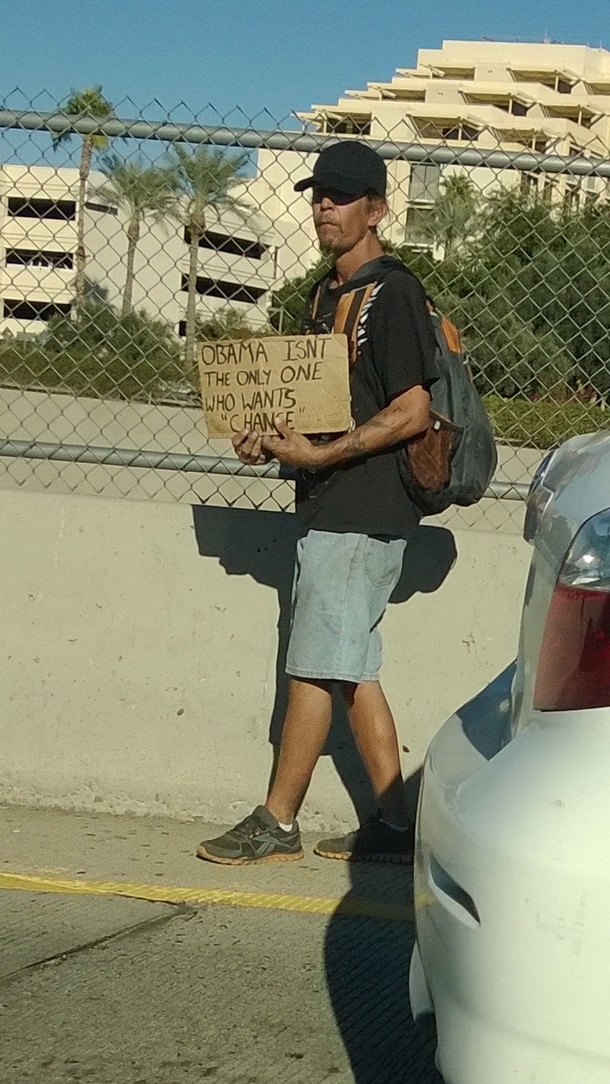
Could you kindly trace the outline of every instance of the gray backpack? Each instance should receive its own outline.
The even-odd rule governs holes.
[[[399,463],[402,481],[409,496],[424,515],[438,514],[454,504],[468,506],[478,502],[483,496],[493,477],[497,463],[497,452],[489,420],[482,401],[473,383],[471,371],[462,349],[459,333],[450,321],[438,313],[432,301],[428,298],[428,307],[436,338],[435,364],[440,378],[430,388],[432,425],[423,435],[406,442]],[[351,359],[356,356],[358,323],[362,311],[379,277],[372,272],[366,285],[359,286],[341,298],[334,321],[334,331],[348,335]],[[313,293],[312,320],[315,315],[320,294],[320,283]],[[405,265],[396,260],[391,267],[412,274]]]
[[[489,419],[482,401],[474,385],[470,368],[462,350],[459,333],[451,322],[441,316],[429,301],[429,307],[437,344],[435,358],[439,379],[430,387],[432,427],[423,436],[407,442],[401,471],[407,492],[424,515],[438,514],[453,504],[468,506],[478,502],[483,496],[493,477],[497,463],[497,452]]]

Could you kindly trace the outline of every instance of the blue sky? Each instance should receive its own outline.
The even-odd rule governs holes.
[[[194,114],[204,110],[209,102],[224,116],[238,105],[250,119],[266,109],[278,122],[296,109],[306,109],[314,102],[334,102],[346,88],[362,88],[368,80],[390,78],[396,67],[414,65],[418,47],[438,48],[444,38],[540,41],[546,36],[556,41],[610,47],[610,6],[607,0],[515,0],[505,3],[476,0],[441,0],[428,4],[396,0],[175,0],[172,4],[162,0],[44,0],[23,0],[3,7],[0,48],[0,100],[18,86],[29,100],[44,88],[51,98],[39,100],[42,108],[63,99],[70,88],[101,82],[105,95],[116,103],[129,96],[140,110],[157,98],[160,107],[150,106],[146,115],[159,116],[183,100]],[[123,105],[118,111],[124,116],[134,111]],[[259,117],[260,126],[270,125],[270,118]]]

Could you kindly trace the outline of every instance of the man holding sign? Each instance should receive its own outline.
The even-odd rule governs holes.
[[[322,250],[332,254],[335,266],[310,294],[306,331],[325,335],[337,328],[337,313],[357,321],[350,367],[352,430],[318,442],[276,420],[276,436],[243,429],[232,438],[236,453],[244,464],[260,464],[272,457],[299,469],[296,504],[299,523],[291,632],[286,667],[290,680],[288,706],[275,778],[265,804],[223,836],[201,843],[197,855],[221,863],[299,859],[303,854],[296,816],[329,733],[332,710],[331,688],[337,684],[346,703],[350,724],[379,805],[378,815],[349,836],[320,842],[315,852],[333,858],[407,862],[412,859],[412,825],[406,805],[394,719],[379,682],[381,642],[378,626],[400,574],[405,544],[417,527],[420,515],[402,485],[399,463],[402,443],[424,432],[430,424],[428,389],[437,377],[434,365],[435,340],[421,285],[397,260],[384,254],[376,229],[387,211],[385,163],[368,144],[350,140],[332,145],[319,154],[312,176],[294,186],[298,192],[311,187],[313,220]]]

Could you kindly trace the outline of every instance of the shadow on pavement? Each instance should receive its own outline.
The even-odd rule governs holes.
[[[356,862],[350,864],[351,887],[327,926],[324,949],[327,984],[335,1019],[348,1055],[356,1084],[443,1084],[434,1064],[436,1041],[434,1022],[431,1017],[416,1024],[411,1015],[408,994],[409,965],[415,934],[414,923],[406,921],[355,917],[347,912],[351,902],[364,898],[386,904],[409,905],[413,895],[411,867],[377,865]]]

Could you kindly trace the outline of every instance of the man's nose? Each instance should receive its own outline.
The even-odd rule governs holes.
[[[329,194],[325,193],[321,196],[320,205],[321,209],[325,210],[333,208],[335,206],[335,202]]]

